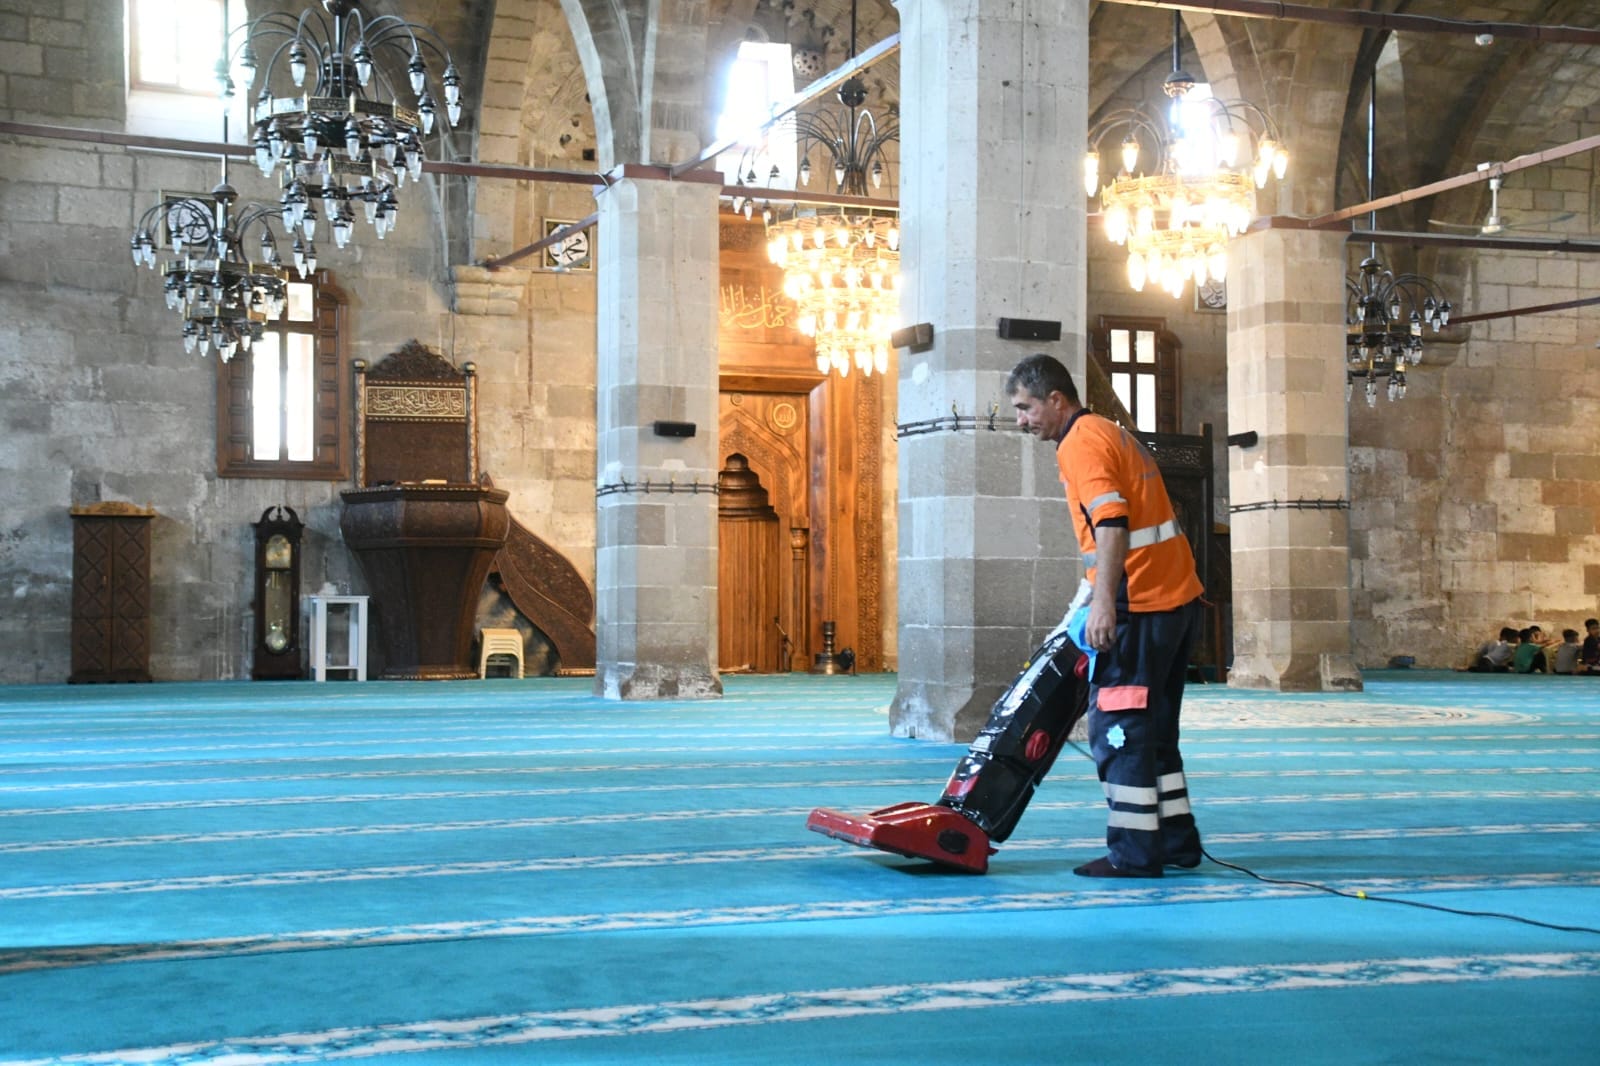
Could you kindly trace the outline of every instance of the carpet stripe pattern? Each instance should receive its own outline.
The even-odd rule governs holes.
[[[724,700],[633,705],[596,700],[585,681],[13,687],[0,691],[0,1058],[19,1063],[292,1063],[349,1059],[409,1062],[767,1063],[1584,1061],[1600,1043],[1600,935],[1381,902],[1384,898],[1564,925],[1600,927],[1600,687],[1583,680],[1389,672],[1371,676],[1363,694],[1292,696],[1192,686],[1184,721],[1190,790],[1212,854],[1280,880],[1268,883],[1210,863],[1159,880],[1106,883],[1073,877],[1071,867],[1103,851],[1104,803],[1089,764],[1069,749],[984,878],[962,875],[806,834],[803,817],[815,805],[859,811],[937,795],[962,748],[888,736],[894,677],[727,677]]]

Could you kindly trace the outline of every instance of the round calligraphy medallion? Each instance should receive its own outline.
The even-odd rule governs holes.
[[[769,421],[773,428],[786,434],[792,431],[798,423],[798,411],[792,403],[784,401],[774,405],[769,415]]]

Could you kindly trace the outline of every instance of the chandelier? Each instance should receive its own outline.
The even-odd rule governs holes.
[[[248,90],[262,82],[250,115],[255,161],[265,177],[280,173],[282,218],[301,254],[313,260],[319,200],[337,247],[344,248],[354,235],[356,203],[380,239],[393,229],[400,206],[396,190],[421,176],[424,159],[423,140],[433,132],[441,97],[448,125],[454,126],[461,116],[461,76],[441,38],[433,29],[389,14],[366,20],[356,0],[320,0],[322,11],[312,6],[296,17],[279,11],[262,15],[239,28],[244,40],[219,65],[218,75],[225,99],[234,96],[234,72]],[[401,104],[385,70],[404,66],[415,106]],[[432,86],[429,56],[445,65],[442,74]]]
[[[1128,246],[1127,275],[1132,289],[1142,292],[1148,283],[1179,297],[1189,281],[1226,280],[1228,240],[1246,229],[1256,214],[1255,192],[1272,177],[1283,178],[1289,158],[1270,116],[1246,100],[1225,100],[1194,92],[1197,81],[1180,67],[1181,13],[1173,11],[1172,70],[1162,88],[1170,103],[1165,109],[1141,106],[1113,111],[1090,130],[1083,177],[1087,196],[1100,195],[1104,231],[1113,244]],[[1113,180],[1102,183],[1101,145],[1113,131],[1121,131],[1120,168]],[[1141,160],[1149,162],[1148,172],[1141,169]]]
[[[777,209],[769,201],[762,209],[769,259],[784,272],[783,292],[798,308],[796,328],[814,341],[818,371],[847,377],[853,367],[865,376],[888,371],[889,337],[898,324],[900,237],[898,213],[890,207],[805,205],[795,201]],[[867,91],[860,77],[851,76],[836,93],[842,107],[794,115],[798,185],[809,186],[814,169],[830,173],[835,194],[864,199],[883,186],[888,169],[887,145],[898,142],[898,123],[891,117],[881,123],[865,105]],[[734,210],[753,216],[753,197],[744,194],[734,197]],[[757,183],[756,168],[741,161],[740,187]],[[850,56],[855,56],[855,6],[852,2]],[[780,167],[773,165],[768,176],[769,185],[781,175]]]
[[[185,351],[207,355],[214,344],[223,363],[262,337],[265,322],[280,317],[287,302],[287,286],[271,224],[279,209],[251,202],[234,215],[238,193],[228,184],[225,159],[222,182],[213,189],[210,198],[168,196],[142,213],[130,243],[134,266],[156,267],[156,239],[153,234],[164,230],[173,259],[162,263],[166,306],[183,317],[182,335]],[[258,231],[263,262],[253,264],[243,252],[250,231]],[[314,249],[309,260],[297,251],[297,264],[303,277],[315,270]]]
[[[1353,393],[1356,383],[1363,382],[1368,406],[1376,405],[1379,379],[1387,379],[1387,398],[1392,401],[1405,397],[1407,367],[1420,364],[1425,326],[1437,333],[1448,324],[1453,306],[1433,279],[1413,273],[1394,275],[1373,255],[1363,260],[1356,275],[1346,278],[1347,359],[1347,397]]]

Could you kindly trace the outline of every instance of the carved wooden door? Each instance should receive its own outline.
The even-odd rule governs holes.
[[[74,509],[74,577],[72,606],[71,683],[149,681],[151,599],[150,568],[150,514],[120,503]]]

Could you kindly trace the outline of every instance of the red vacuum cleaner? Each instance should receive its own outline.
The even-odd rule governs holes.
[[[942,796],[935,803],[905,802],[863,815],[851,815],[827,808],[814,809],[807,820],[808,829],[840,840],[980,874],[987,871],[988,858],[1011,833],[1077,721],[1087,712],[1087,659],[1063,629],[1047,638],[1012,685],[994,705],[989,721],[958,764]]]

